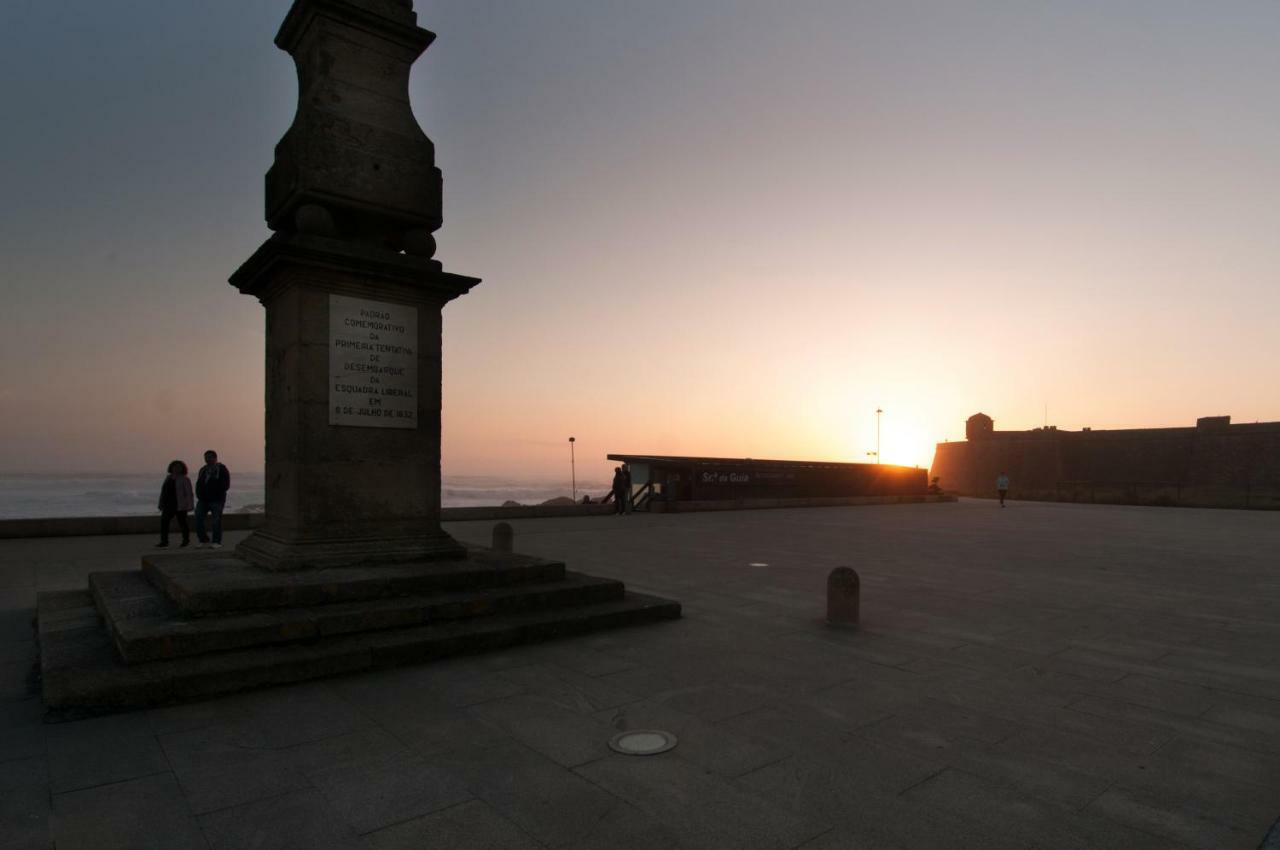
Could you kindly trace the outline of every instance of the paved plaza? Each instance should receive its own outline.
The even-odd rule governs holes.
[[[44,724],[34,690],[31,618],[37,589],[80,589],[90,571],[133,568],[151,538],[119,537],[0,541],[0,848],[527,848],[751,847],[774,848],[1256,848],[1280,811],[1280,513],[1026,503],[972,501],[947,504],[515,521],[516,549],[685,603],[685,619],[492,654],[62,724]],[[822,625],[826,574],[840,565],[855,566],[862,578],[862,628],[854,633]],[[620,729],[666,729],[680,738],[676,749],[650,758],[613,754],[607,743]],[[492,522],[448,525],[459,539],[486,544]]]

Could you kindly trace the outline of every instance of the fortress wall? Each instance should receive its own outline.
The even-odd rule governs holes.
[[[1056,440],[1038,435],[1032,436],[1003,435],[976,441],[938,444],[930,475],[939,477],[942,488],[964,495],[994,496],[997,476],[1003,471],[1010,477],[1012,492],[1051,490],[1062,477],[1061,458]]]
[[[942,488],[965,495],[992,496],[996,477],[1003,470],[1010,476],[1013,498],[1110,503],[1226,507],[1280,508],[1280,423],[1267,423],[1216,429],[1181,428],[1083,432],[1050,431],[997,432],[981,440],[938,444],[931,475],[939,477]]]
[[[1236,431],[1234,427],[1228,432],[1199,435],[1192,455],[1189,459],[1185,498],[1197,504],[1212,505],[1235,505],[1245,498],[1250,507],[1280,508],[1280,428]]]

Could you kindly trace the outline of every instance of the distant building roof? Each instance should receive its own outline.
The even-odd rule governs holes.
[[[609,453],[606,459],[630,463],[645,463],[653,465],[718,466],[732,466],[737,467],[748,466],[822,469],[863,468],[878,465],[871,463],[847,463],[824,461],[787,460],[765,459],[676,456],[660,456],[654,455]],[[898,465],[880,464],[885,467],[898,467]]]
[[[1056,426],[1047,426],[1018,431],[989,429],[990,417],[980,413],[966,419],[966,437],[969,441],[996,438],[1004,438],[1021,436],[1046,438],[1060,435],[1064,437],[1087,434],[1096,439],[1108,437],[1161,436],[1172,437],[1177,435],[1204,431],[1235,434],[1280,431],[1280,422],[1231,423],[1231,416],[1225,415],[1198,418],[1195,425],[1139,428],[1103,429],[1085,427],[1079,431],[1061,430]]]

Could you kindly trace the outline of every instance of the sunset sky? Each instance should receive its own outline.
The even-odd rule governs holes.
[[[445,312],[444,473],[567,475],[567,436],[576,435],[580,475],[604,476],[606,451],[867,461],[882,406],[884,461],[928,465],[936,441],[963,438],[964,418],[981,409],[1006,428],[1058,427],[1191,425],[1198,415],[1232,414],[1236,421],[1280,420],[1280,4],[1272,0],[1059,0],[1035,3],[959,0],[417,0],[420,22],[439,36],[415,68],[412,99],[445,176],[445,225],[437,235],[445,268],[485,280]],[[263,308],[225,282],[266,236],[261,181],[297,100],[292,61],[271,43],[287,0],[8,0],[0,4],[0,72],[5,118],[0,140],[0,471],[150,471],[214,445],[235,469],[262,467]]]

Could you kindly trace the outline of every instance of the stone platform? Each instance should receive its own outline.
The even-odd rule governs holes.
[[[963,500],[953,504],[514,520],[520,550],[683,603],[681,619],[162,707],[58,723],[43,722],[31,626],[38,592],[85,590],[89,573],[134,569],[154,536],[0,540],[0,848],[236,850],[247,847],[305,847],[311,850],[750,847],[999,850],[1108,848],[1119,850],[1256,850],[1280,812],[1280,587],[1278,515],[1248,511],[1148,508]],[[856,567],[862,579],[861,625],[833,631],[822,623],[827,575],[841,564]],[[633,729],[661,729],[679,737],[676,749],[644,759],[609,749],[611,736]],[[492,522],[445,524],[455,540],[479,544],[491,539]]]
[[[471,548],[466,558],[382,567],[361,567],[272,572],[218,553],[170,553],[144,557],[141,570],[90,573],[87,589],[40,593],[36,603],[44,704],[54,715],[133,708],[497,648],[599,629],[680,617],[679,603],[627,592],[622,582],[569,572],[561,562]]]

